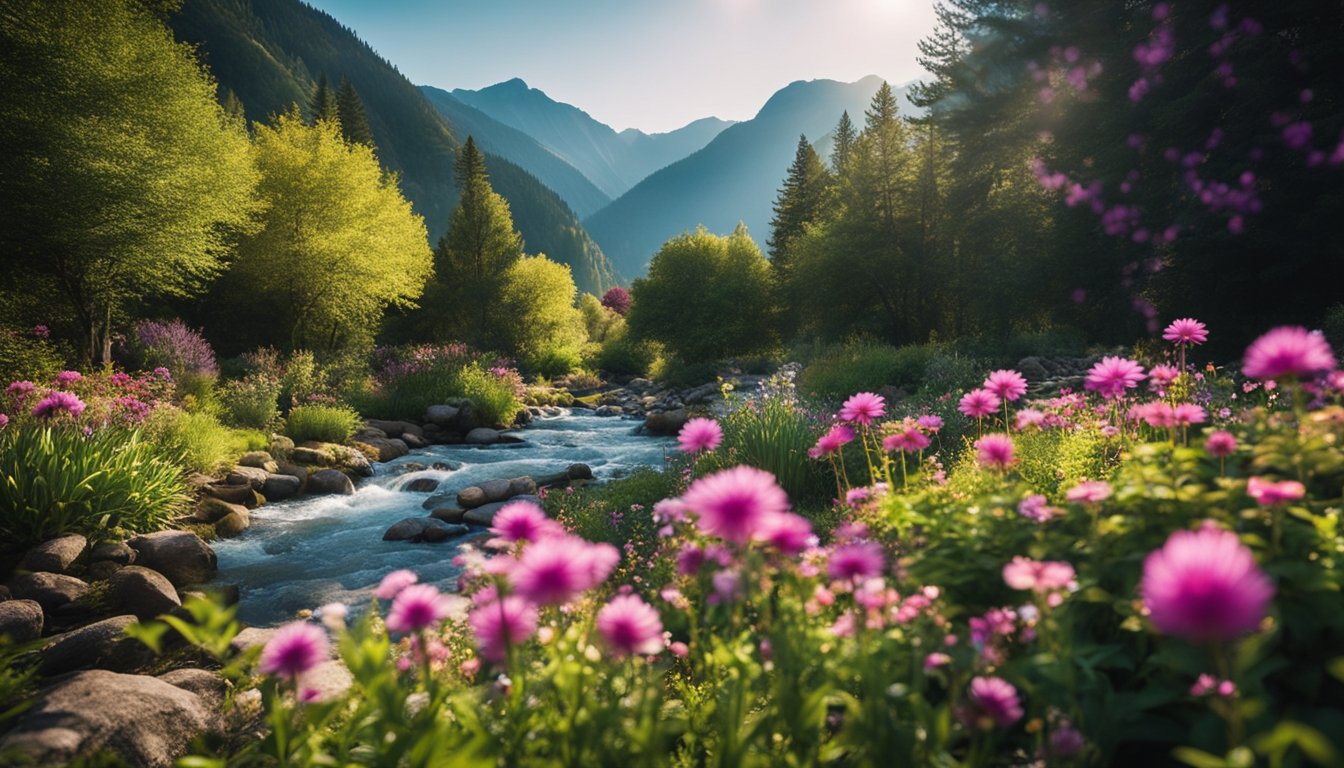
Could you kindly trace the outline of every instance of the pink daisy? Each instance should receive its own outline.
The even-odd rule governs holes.
[[[1210,456],[1221,458],[1228,456],[1234,453],[1238,445],[1236,438],[1227,431],[1220,430],[1209,434],[1205,443],[1205,447]]]
[[[722,428],[716,420],[705,418],[692,418],[683,426],[678,435],[680,450],[691,455],[702,451],[711,452],[721,443],[723,436]]]
[[[389,631],[400,633],[419,631],[436,625],[443,621],[450,613],[448,600],[434,586],[426,584],[415,584],[402,588],[393,600],[386,619],[386,625]]]
[[[883,438],[882,445],[883,450],[887,452],[903,451],[909,453],[915,453],[923,450],[930,445],[930,440],[923,432],[916,428],[908,428]]]
[[[1208,336],[1205,324],[1192,318],[1182,318],[1174,321],[1165,328],[1162,338],[1177,345],[1185,346],[1202,344],[1207,340]]]
[[[703,532],[739,544],[745,544],[769,516],[788,512],[790,504],[787,495],[777,484],[774,476],[768,472],[748,466],[737,466],[695,481],[682,497],[685,504],[698,514],[698,525]]]
[[[997,677],[974,677],[970,684],[967,698],[969,705],[962,718],[968,725],[983,730],[989,730],[995,727],[1007,728],[1022,718],[1024,713],[1017,691],[1009,682]]]
[[[1275,379],[1287,377],[1305,377],[1334,369],[1336,364],[1333,351],[1322,335],[1299,326],[1283,326],[1272,330],[1261,336],[1247,348],[1243,362],[1243,372],[1247,377],[1259,379]]]
[[[1299,500],[1305,496],[1305,488],[1301,482],[1290,480],[1275,482],[1258,477],[1252,477],[1248,480],[1246,493],[1261,506],[1274,506],[1286,502]]]
[[[1111,486],[1106,481],[1084,481],[1066,491],[1066,500],[1084,503],[1096,503],[1102,501],[1111,496],[1112,492]]]
[[[1197,531],[1177,531],[1170,536],[1163,547],[1150,553],[1145,560],[1140,591],[1153,623],[1160,632],[1198,643],[1234,639],[1259,627],[1274,593],[1273,585],[1256,564],[1252,554],[1233,533],[1209,525]]]
[[[534,503],[526,501],[519,501],[505,505],[495,514],[490,531],[497,536],[512,542],[534,542],[545,536],[563,534],[563,526],[549,518],[543,510]]]
[[[663,627],[657,610],[643,601],[638,595],[618,595],[598,612],[595,622],[596,628],[608,646],[619,656],[656,654],[663,649]]]
[[[978,418],[994,414],[1001,404],[1000,398],[995,394],[984,389],[977,388],[972,390],[964,395],[959,402],[958,409],[966,416],[972,418]]]
[[[855,434],[852,428],[843,424],[835,424],[826,433],[819,438],[816,444],[808,453],[811,458],[815,458],[836,453],[840,450],[842,446],[854,440]]]
[[[262,673],[292,680],[309,671],[327,659],[329,652],[329,645],[326,633],[320,626],[306,622],[294,622],[281,627],[264,645],[259,662],[259,669]]]
[[[929,414],[925,414],[920,416],[917,420],[917,425],[921,428],[931,433],[937,433],[942,427],[944,422],[941,416]]]
[[[885,413],[885,401],[882,396],[869,392],[861,392],[853,395],[845,401],[839,412],[839,417],[844,421],[865,425],[869,425],[874,421],[881,418]]]
[[[1015,459],[1014,443],[1009,436],[1001,434],[986,435],[975,442],[977,462],[986,467],[996,469],[1006,469],[1014,463]]]
[[[491,662],[500,663],[505,660],[509,648],[529,639],[536,630],[538,619],[538,610],[534,605],[517,596],[509,596],[479,605],[470,612],[467,619],[476,637],[479,656]]]
[[[546,537],[528,545],[508,572],[508,577],[517,593],[530,601],[541,605],[566,603],[601,582],[608,576],[620,559],[619,551],[609,544],[594,544],[568,534]]]
[[[381,581],[375,593],[378,598],[389,600],[393,598],[403,589],[418,581],[418,576],[413,572],[407,569],[400,569],[388,573]]]
[[[881,574],[885,564],[885,558],[881,546],[873,542],[855,542],[837,547],[830,554],[827,565],[827,573],[833,579],[845,581],[875,577]]]
[[[1113,356],[1107,356],[1093,366],[1090,370],[1085,382],[1085,389],[1095,391],[1105,399],[1114,399],[1124,396],[1127,389],[1133,389],[1145,378],[1144,369],[1140,364],[1130,359]]]
[[[1040,428],[1044,426],[1045,420],[1045,414],[1038,409],[1030,408],[1024,408],[1015,415],[1014,428],[1018,431],[1022,431],[1029,428]]]
[[[55,417],[63,413],[67,413],[74,417],[78,417],[86,408],[86,404],[78,397],[72,393],[66,392],[53,392],[39,402],[32,410],[32,416],[43,420]]]
[[[1201,406],[1189,403],[1183,403],[1176,406],[1173,410],[1173,415],[1174,421],[1177,425],[1184,426],[1195,425],[1204,423],[1207,419],[1207,413]]]
[[[1040,593],[1077,588],[1074,568],[1068,562],[1046,561],[1035,561],[1018,555],[1009,563],[1004,566],[1003,574],[1004,581],[1010,588],[1018,590],[1029,590]]]
[[[1027,390],[1027,382],[1020,372],[1013,370],[1004,369],[991,372],[983,384],[983,388],[994,394],[1002,400],[1012,402],[1023,396]]]
[[[758,527],[754,538],[775,548],[785,555],[797,555],[816,542],[810,521],[796,514],[787,512],[767,516]]]

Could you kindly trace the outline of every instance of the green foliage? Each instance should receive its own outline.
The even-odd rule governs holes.
[[[750,399],[732,410],[720,422],[723,429],[723,443],[718,450],[702,459],[697,469],[703,473],[740,464],[757,467],[772,473],[791,498],[808,508],[828,507],[835,490],[834,479],[823,463],[808,459],[807,451],[812,448],[823,429],[814,416],[787,394]]]
[[[774,205],[774,218],[771,222],[772,232],[768,243],[771,266],[778,281],[786,281],[789,270],[790,249],[794,240],[803,234],[806,228],[826,213],[831,203],[829,199],[833,188],[833,180],[805,135],[800,137],[794,161],[790,168]]]
[[[648,376],[658,356],[658,350],[655,344],[631,338],[629,334],[623,331],[609,336],[602,342],[593,359],[593,365],[598,369],[614,375]]]
[[[938,355],[938,349],[931,345],[913,345],[898,348],[883,344],[861,342],[827,349],[803,371],[801,383],[804,390],[816,396],[841,399],[860,391],[874,391],[889,386],[899,387],[910,392],[917,390],[923,382],[930,364]]]
[[[313,353],[306,350],[295,350],[289,355],[284,364],[284,370],[280,380],[281,388],[279,399],[283,407],[287,409],[309,402],[313,397],[327,394],[327,388],[324,376]]]
[[[278,401],[282,388],[280,383],[264,375],[250,375],[224,383],[219,390],[219,398],[224,417],[231,424],[235,426],[263,430],[272,427],[280,416]]]
[[[147,440],[164,459],[175,463],[189,471],[211,475],[231,466],[243,451],[239,450],[239,438],[233,431],[226,427],[212,414],[204,412],[192,412],[166,406],[156,408],[145,421],[144,426]]]
[[[336,106],[341,132],[347,142],[360,144],[376,150],[376,146],[373,134],[368,122],[367,113],[356,89],[348,78],[342,77],[340,85],[335,97]]]
[[[0,382],[6,385],[10,382],[24,380],[39,382],[49,381],[66,368],[64,356],[47,338],[39,337],[30,332],[8,329],[0,329]]]
[[[291,409],[285,420],[284,433],[297,443],[312,441],[342,444],[348,442],[362,421],[360,415],[354,410],[346,406],[326,405],[300,405]]]
[[[513,382],[477,366],[462,368],[458,382],[463,397],[469,398],[478,419],[484,423],[500,426],[510,426],[522,406]]]
[[[512,263],[504,271],[496,308],[498,315],[495,332],[500,343],[499,349],[524,361],[526,367],[546,376],[561,375],[581,364],[580,352],[586,339],[583,315],[574,305],[576,289],[568,267],[551,261],[543,256],[523,256]]]
[[[106,428],[87,436],[74,427],[10,427],[0,432],[0,536],[21,546],[70,532],[79,532],[98,540],[164,528],[189,502],[181,467],[163,458],[160,448],[144,440],[139,433]]]
[[[1053,497],[1085,480],[1106,480],[1115,466],[1118,452],[1113,444],[1094,430],[1082,430],[1070,431],[1053,429],[1021,432],[1015,436],[1019,464],[1018,471],[1035,492]]]

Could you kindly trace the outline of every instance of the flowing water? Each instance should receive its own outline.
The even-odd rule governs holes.
[[[422,505],[431,494],[399,490],[415,478],[431,477],[441,482],[435,493],[450,492],[490,479],[557,473],[577,462],[588,464],[599,481],[620,477],[642,466],[659,466],[675,443],[671,438],[652,438],[633,434],[639,422],[616,418],[599,418],[581,410],[560,416],[537,418],[528,428],[514,433],[526,441],[521,444],[490,446],[434,446],[375,467],[375,475],[359,483],[354,495],[309,497],[265,505],[253,511],[251,527],[239,537],[214,543],[219,562],[218,582],[238,584],[241,591],[240,618],[251,625],[264,626],[285,622],[300,610],[336,601],[356,607],[367,603],[382,577],[394,569],[410,568],[419,574],[421,581],[451,588],[460,571],[451,563],[459,548],[453,540],[435,543],[383,542],[382,535],[389,526],[404,518],[429,514]],[[404,471],[404,463],[429,465],[441,461],[457,469]]]

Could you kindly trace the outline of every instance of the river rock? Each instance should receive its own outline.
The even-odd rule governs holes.
[[[221,704],[230,686],[227,680],[217,673],[202,669],[192,668],[179,668],[158,676],[158,679],[196,695],[215,708]]]
[[[300,478],[291,475],[274,473],[268,475],[261,491],[268,501],[274,502],[298,495],[302,485]]]
[[[301,485],[306,482],[309,472],[306,468],[298,464],[288,461],[279,461],[279,470],[278,474],[290,476],[298,479]]]
[[[332,457],[321,449],[307,446],[297,446],[291,452],[291,459],[296,462],[306,465],[313,466],[325,466],[332,463]]]
[[[0,636],[7,636],[11,642],[18,644],[26,643],[38,639],[41,635],[44,624],[44,613],[40,604],[32,600],[21,599],[0,602]]]
[[[242,504],[230,503],[217,498],[207,496],[200,499],[195,510],[194,517],[201,522],[208,523],[213,523],[237,511],[241,511],[245,515],[248,509]],[[238,486],[247,490],[249,494],[253,493],[249,486]]]
[[[428,469],[427,465],[417,462],[404,462],[397,465],[393,468],[396,473],[400,475],[424,471]]]
[[[510,490],[514,484],[514,479],[491,479],[478,484],[478,487],[483,491],[485,502],[493,502],[502,501],[510,497]]]
[[[90,584],[109,580],[113,575],[124,567],[124,565],[110,560],[99,560],[101,561],[92,562],[85,568],[82,575],[84,580]]]
[[[137,552],[136,563],[165,575],[175,586],[209,582],[217,570],[217,560],[215,552],[195,533],[171,530],[136,536],[127,543]]]
[[[172,611],[181,606],[181,602],[173,586],[166,577],[153,570],[137,566],[125,566],[109,578],[108,600],[115,609],[132,614],[142,620],[147,620]]]
[[[261,469],[269,473],[274,473],[278,471],[278,465],[270,453],[263,451],[250,451],[243,454],[237,461],[238,465],[247,467],[251,467]]]
[[[81,580],[67,575],[39,572],[19,576],[10,581],[8,586],[14,599],[35,601],[40,604],[44,611],[49,613],[84,596],[89,590],[89,585]]]
[[[192,491],[198,491],[204,486],[217,481],[214,477],[198,472],[191,472],[186,476],[185,480]]]
[[[593,478],[593,472],[589,465],[582,463],[573,463],[567,469],[567,474],[570,480],[589,480]]]
[[[134,615],[123,615],[106,619],[56,636],[40,651],[39,670],[43,675],[52,676],[79,669],[91,668],[125,672],[152,663],[154,656],[148,647],[125,632],[127,627],[138,622]]]
[[[506,494],[507,498],[537,494],[538,486],[533,478],[526,476],[521,476],[510,480]]]
[[[239,535],[250,527],[250,513],[245,509],[238,509],[216,521],[214,527],[216,534],[221,538],[231,538]]]
[[[307,489],[308,493],[316,495],[338,494],[349,495],[354,494],[354,485],[350,478],[339,470],[331,469],[324,469],[314,473],[308,478]]]
[[[249,485],[255,490],[259,491],[263,486],[268,473],[265,469],[240,465],[233,468],[226,477],[226,483],[233,485]]]
[[[157,678],[93,670],[79,673],[42,692],[0,742],[0,753],[12,750],[23,759],[38,765],[62,765],[106,750],[130,764],[150,768],[168,768],[184,754],[193,740],[215,727],[216,717],[200,696]]]
[[[469,431],[465,437],[465,442],[469,444],[481,444],[479,445],[494,444],[500,442],[500,432],[494,429],[486,427],[477,427]]]
[[[594,413],[597,417],[618,417],[624,415],[624,409],[619,405],[608,404],[599,406]]]
[[[516,426],[525,426],[531,423],[534,415],[527,409],[521,409],[516,414],[513,423]]]
[[[264,645],[272,639],[278,630],[274,628],[246,627],[240,631],[230,642],[230,649],[235,653],[241,653],[251,648]]]
[[[83,535],[71,534],[46,541],[28,550],[19,565],[20,570],[56,573],[65,573],[78,558],[87,546],[87,540]]]
[[[540,498],[534,495],[518,495],[506,500],[489,503],[466,511],[464,515],[464,522],[483,526],[489,526],[493,524],[493,518],[499,510],[508,505],[517,502],[529,502],[540,505]]]
[[[413,479],[403,486],[402,490],[409,492],[432,492],[436,490],[440,481],[431,477],[422,477]]]
[[[419,426],[410,422],[390,420],[372,419],[366,419],[367,426],[381,431],[389,438],[398,438],[403,434],[408,432],[422,436],[423,432]]]
[[[644,426],[646,431],[655,435],[676,435],[690,418],[689,413],[686,409],[680,408],[675,410],[663,411],[651,411],[647,414]]]
[[[466,533],[470,530],[464,525],[451,525],[433,517],[407,518],[395,524],[386,531],[383,537],[383,541],[437,542]]]
[[[254,508],[257,504],[256,494],[249,480],[235,484],[213,484],[203,487],[202,492],[205,496],[232,504],[238,504]]]
[[[387,462],[406,455],[409,451],[408,444],[399,438],[369,438],[357,441],[356,446],[367,446],[371,455],[376,455],[379,462]]]
[[[427,408],[424,417],[425,422],[438,426],[446,430],[451,429],[459,415],[460,410],[454,406],[443,404],[438,405],[432,405]]]
[[[318,665],[303,676],[303,686],[315,692],[317,701],[326,701],[339,697],[347,691],[353,683],[353,677],[343,662],[338,659],[332,659]]]
[[[466,509],[477,507],[489,501],[484,490],[478,486],[470,486],[460,490],[457,494],[456,498],[458,505]]]
[[[272,434],[270,438],[269,452],[278,462],[289,456],[295,447],[294,441],[287,436],[278,434]]]
[[[464,522],[466,510],[457,506],[444,506],[433,509],[430,513],[431,517],[450,524],[460,524]]]

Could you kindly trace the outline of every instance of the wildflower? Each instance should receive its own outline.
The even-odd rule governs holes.
[[[418,576],[412,571],[405,569],[400,569],[391,572],[382,579],[375,593],[377,598],[391,600],[404,588],[418,582]]]
[[[1210,456],[1221,458],[1232,455],[1235,451],[1238,445],[1236,438],[1230,432],[1219,430],[1209,434],[1206,439],[1205,447]]]
[[[83,379],[82,374],[77,371],[69,370],[58,373],[55,379],[55,384],[62,389],[69,387],[70,385]]]
[[[930,414],[926,414],[920,416],[917,420],[917,425],[921,428],[931,433],[937,433],[942,427],[944,423],[940,416]]]
[[[317,610],[316,615],[327,629],[332,632],[338,632],[345,629],[345,621],[348,614],[348,608],[343,604],[334,602],[322,606]]]
[[[49,338],[50,332],[49,327],[43,324],[38,324],[33,327],[32,331],[34,336],[38,338]]]
[[[538,612],[536,606],[517,596],[508,596],[476,606],[467,617],[476,637],[479,656],[491,662],[498,663],[505,661],[509,647],[525,641],[537,630]]]
[[[1230,698],[1236,695],[1237,691],[1235,684],[1230,680],[1221,680],[1207,673],[1200,675],[1189,691],[1191,695],[1198,697],[1216,695],[1226,698]]]
[[[1084,738],[1080,732],[1066,722],[1052,730],[1049,739],[1049,754],[1055,757],[1066,758],[1075,755],[1083,749],[1086,743]]]
[[[520,595],[537,604],[560,604],[565,603],[604,580],[619,561],[619,550],[608,544],[595,544],[567,534],[543,538],[529,545],[510,569],[508,575],[513,587]]]
[[[264,646],[259,660],[259,670],[263,673],[293,680],[317,666],[329,656],[329,644],[326,634],[319,626],[306,622],[294,622],[281,627]]]
[[[1175,367],[1167,365],[1155,365],[1149,372],[1149,387],[1151,391],[1159,394],[1164,393],[1167,388],[1178,378],[1180,373]]]
[[[679,575],[690,576],[696,575],[706,560],[706,552],[698,546],[688,544],[681,549],[677,556],[677,570]]]
[[[30,381],[22,380],[13,382],[7,386],[6,393],[15,399],[15,401],[20,403],[35,391],[36,387],[34,383]]]
[[[694,454],[702,451],[711,452],[716,449],[721,442],[723,437],[722,428],[716,420],[705,418],[693,418],[686,422],[678,434],[679,449],[685,453]]]
[[[745,544],[770,515],[786,513],[789,509],[789,498],[776,482],[773,474],[748,466],[738,466],[695,481],[683,496],[684,503],[698,514],[697,523],[703,532],[739,544]]]
[[[1068,562],[1036,561],[1016,555],[1012,561],[1004,566],[1003,573],[1004,582],[1011,588],[1018,590],[1030,590],[1041,594],[1053,591],[1076,588],[1075,571]]]
[[[1084,481],[1066,491],[1066,500],[1085,503],[1096,503],[1104,500],[1112,495],[1112,488],[1106,481]]]
[[[812,532],[811,523],[805,518],[793,513],[781,513],[766,517],[756,531],[755,538],[779,550],[782,554],[792,556],[800,553],[815,543],[816,539]]]
[[[833,579],[848,581],[880,575],[885,565],[885,559],[881,546],[873,542],[856,542],[840,546],[831,552],[827,565],[827,573]]]
[[[977,388],[972,390],[960,399],[958,409],[969,418],[978,418],[994,414],[997,410],[1001,403],[999,397],[993,393],[986,390]]]
[[[541,508],[532,502],[520,501],[507,504],[496,513],[490,531],[497,536],[512,542],[534,542],[546,536],[563,533],[563,527],[555,521],[549,518]]]
[[[1333,351],[1322,335],[1299,326],[1283,326],[1272,330],[1255,340],[1246,350],[1243,362],[1243,372],[1247,377],[1259,379],[1276,379],[1286,377],[1303,377],[1334,369],[1335,361]]]
[[[426,584],[415,584],[402,588],[394,598],[386,619],[387,629],[392,632],[412,632],[422,630],[438,624],[449,615],[448,601],[434,586]]]
[[[1125,358],[1113,356],[1107,356],[1093,366],[1090,370],[1085,382],[1085,389],[1095,391],[1105,399],[1115,399],[1123,396],[1126,390],[1135,388],[1145,377],[1144,368],[1135,361]]]
[[[1145,560],[1140,591],[1154,625],[1160,632],[1181,637],[1192,642],[1228,640],[1256,629],[1265,615],[1275,588],[1257,566],[1250,550],[1243,545],[1234,533],[1207,526],[1197,531],[1177,531],[1169,537],[1163,547],[1150,553]]]
[[[171,380],[172,378],[171,373],[168,368],[162,367],[157,367],[153,369],[153,374],[163,380]]]
[[[1020,372],[1005,369],[992,372],[983,383],[982,387],[1004,401],[1016,401],[1027,392],[1027,382]]]
[[[1038,428],[1043,426],[1045,422],[1045,417],[1044,413],[1037,409],[1031,408],[1024,408],[1017,413],[1015,418],[1014,427],[1017,431],[1022,431],[1028,428],[1034,427]]]
[[[68,392],[53,392],[39,402],[32,410],[32,416],[41,419],[47,419],[56,416],[61,412],[66,412],[75,417],[83,413],[87,405],[75,395]]]
[[[638,595],[617,595],[597,613],[595,623],[598,631],[609,646],[620,656],[657,654],[663,647],[663,627],[657,610],[643,601]]]
[[[862,505],[862,503],[868,500],[871,492],[869,488],[865,487],[851,488],[846,494],[845,501],[848,506],[856,508]]]
[[[1252,477],[1248,480],[1246,493],[1261,506],[1272,506],[1282,503],[1301,499],[1305,494],[1305,489],[1302,483],[1290,480],[1277,482],[1269,481],[1259,477]]]
[[[739,599],[742,595],[741,575],[738,571],[730,569],[715,571],[711,578],[713,593],[709,598],[710,603],[732,603]]]
[[[1208,336],[1205,324],[1192,318],[1182,318],[1174,321],[1165,328],[1162,338],[1179,346],[1188,346],[1202,344],[1207,340]]]
[[[1060,510],[1048,506],[1046,496],[1038,494],[1026,496],[1019,504],[1017,509],[1020,515],[1034,522],[1043,523],[1060,514]]]
[[[884,451],[893,452],[899,450],[909,453],[915,453],[923,450],[929,446],[930,442],[928,436],[916,428],[909,428],[883,438],[882,447]]]
[[[9,418],[5,413],[0,413],[0,429],[7,427],[9,422]]]
[[[923,663],[924,670],[927,672],[952,663],[952,659],[947,653],[935,652],[927,655]]]
[[[976,727],[982,730],[989,730],[995,727],[1006,728],[1021,719],[1024,714],[1016,689],[1009,683],[1001,678],[979,676],[972,679],[968,693],[969,709],[963,713],[963,718],[967,725]]]
[[[885,414],[885,401],[882,396],[869,392],[860,392],[849,397],[843,404],[838,415],[843,421],[867,425],[880,418]]]
[[[997,469],[1006,469],[1015,462],[1014,445],[1010,437],[1003,434],[990,434],[979,439],[975,443],[977,462],[988,468]]]
[[[1194,425],[1204,423],[1207,419],[1207,413],[1201,406],[1189,403],[1183,403],[1176,406],[1173,410],[1173,418],[1176,425],[1183,426]]]
[[[853,429],[846,425],[835,424],[818,440],[816,444],[808,453],[811,458],[818,458],[822,456],[837,453],[843,445],[853,441],[855,437]]]
[[[1160,400],[1133,406],[1128,413],[1131,420],[1142,420],[1152,427],[1157,428],[1170,428],[1176,425],[1175,411],[1171,405]]]

